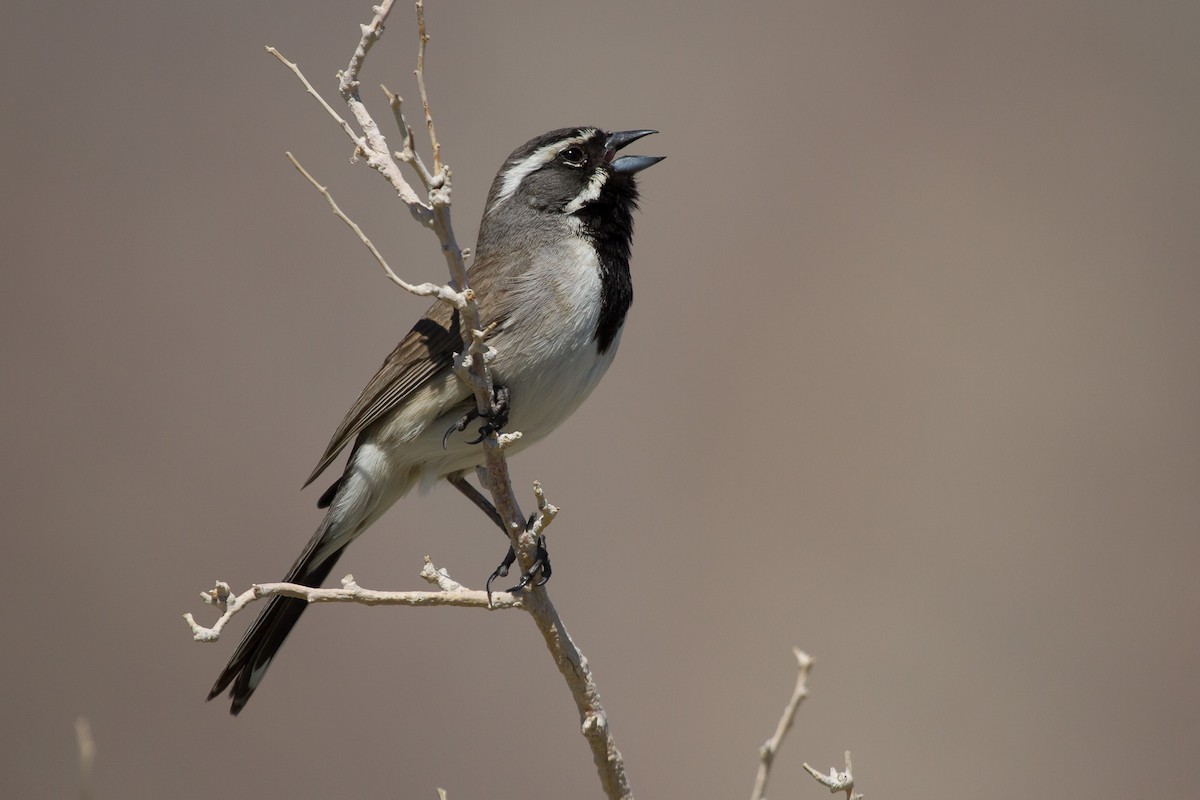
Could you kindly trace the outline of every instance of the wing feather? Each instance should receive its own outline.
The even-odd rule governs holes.
[[[435,303],[390,354],[336,429],[316,467],[303,486],[310,485],[360,432],[398,407],[414,392],[436,376],[452,368],[454,354],[462,347],[458,312],[445,303]]]

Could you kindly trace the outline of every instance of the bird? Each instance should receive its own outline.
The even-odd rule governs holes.
[[[663,156],[618,155],[628,145],[657,131],[646,129],[607,132],[591,125],[544,132],[513,151],[495,176],[486,201],[468,277],[493,354],[489,365],[501,406],[481,431],[481,437],[502,425],[523,435],[508,446],[512,455],[549,434],[580,406],[613,362],[632,297],[630,259],[634,213],[638,202],[637,173],[663,160]],[[452,370],[462,343],[460,313],[445,302],[434,303],[397,345],[342,420],[304,486],[312,484],[349,445],[350,452],[343,472],[317,502],[327,513],[283,580],[319,588],[349,545],[400,498],[413,489],[426,490],[445,478],[466,493],[465,474],[484,462],[479,440],[458,435],[474,415],[475,394]],[[272,598],[247,631],[207,696],[210,701],[228,688],[232,715],[244,709],[308,602],[279,596]]]

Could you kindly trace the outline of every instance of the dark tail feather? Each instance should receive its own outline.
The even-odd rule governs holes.
[[[214,684],[206,699],[210,700],[222,693],[231,684],[231,713],[237,715],[246,704],[260,682],[276,653],[308,605],[305,600],[278,596],[271,599],[244,636],[230,660]],[[337,551],[315,566],[308,563],[316,553],[316,536],[284,581],[318,588],[326,579],[344,550]]]

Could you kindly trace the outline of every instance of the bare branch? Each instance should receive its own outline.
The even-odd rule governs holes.
[[[538,506],[538,511],[530,528],[530,532],[535,535],[541,535],[549,525],[553,522],[559,511],[558,507],[551,504],[547,501],[543,488],[539,481],[534,481],[533,487]]]
[[[773,735],[760,749],[760,763],[753,790],[750,800],[763,800],[772,763],[784,738],[792,726],[798,707],[808,694],[806,684],[807,676],[814,660],[798,648],[793,647],[793,652],[798,664],[797,681],[791,697],[786,705]]]
[[[400,278],[390,267],[382,255],[358,225],[341,210],[326,187],[318,182],[298,161],[290,151],[285,154],[293,165],[325,198],[335,215],[351,228],[381,266],[388,278],[403,289],[417,296],[432,296],[449,303],[459,309],[466,305],[466,299],[461,292],[457,292],[450,286],[428,282],[414,285]]]
[[[816,780],[823,785],[829,788],[831,793],[845,792],[848,800],[858,800],[864,796],[860,793],[853,794],[854,782],[850,751],[845,751],[845,769],[841,772],[831,767],[829,775],[823,775],[805,762],[802,767]]]
[[[525,609],[533,618],[563,678],[570,690],[580,716],[581,730],[589,744],[604,792],[610,800],[632,800],[633,794],[627,779],[622,756],[609,729],[606,712],[603,706],[587,660],[575,645],[543,587],[539,587],[525,596]]]
[[[392,605],[422,607],[439,606],[453,606],[475,608],[523,608],[523,599],[506,592],[494,593],[489,607],[487,592],[467,589],[449,577],[445,570],[436,569],[427,556],[420,577],[439,587],[437,591],[382,591],[365,589],[357,585],[352,575],[344,577],[340,588],[316,588],[284,582],[256,584],[239,595],[233,595],[228,584],[218,581],[212,590],[200,593],[204,602],[225,609],[213,627],[205,627],[198,624],[190,612],[183,615],[192,630],[194,640],[202,642],[213,642],[218,640],[224,627],[233,616],[259,599],[276,596],[285,596],[306,600],[310,603],[326,602],[355,603],[365,605]]]
[[[424,68],[426,49],[429,38],[426,32],[423,13],[424,9],[423,0],[416,0],[416,9],[418,24],[419,45],[418,54],[418,63],[415,73],[434,159],[434,172],[439,174],[442,170],[442,164],[440,154],[440,146],[437,139],[433,119],[431,115],[429,102],[424,80]]]
[[[265,46],[266,52],[272,55],[290,70],[303,84],[308,94],[315,98],[318,102],[356,145],[362,145],[362,138],[355,132],[350,124],[335,111],[306,78],[296,63],[285,58],[279,50],[271,46]]]
[[[385,0],[379,5],[374,7],[375,15],[370,23],[361,27],[362,35],[346,69],[339,74],[339,92],[363,132],[365,145],[362,149],[370,166],[382,174],[396,190],[400,198],[408,207],[413,218],[426,227],[433,227],[434,221],[430,205],[420,200],[400,172],[398,164],[392,157],[385,137],[360,98],[358,75],[364,60],[371,47],[383,35],[383,25],[392,7],[393,0]]]
[[[382,37],[383,25],[390,13],[394,0],[384,0],[379,5],[373,7],[375,15],[369,24],[360,26],[362,35],[346,69],[340,75],[340,88],[343,93],[348,89],[357,90],[359,73],[369,51],[376,41]]]
[[[353,97],[348,99],[347,90],[343,88],[343,95],[365,134],[357,134],[349,123],[334,111],[313,87],[296,64],[286,59],[276,48],[268,46],[266,50],[292,71],[305,87],[307,92],[314,97],[339,125],[355,145],[354,156],[365,156],[368,165],[385,177],[408,208],[412,217],[425,227],[433,226],[432,208],[420,199],[410,185],[404,179],[396,163],[390,155],[384,138],[357,96],[357,82],[354,83]],[[343,73],[341,79],[341,86],[347,85]]]
[[[396,158],[403,162],[411,165],[427,191],[433,189],[433,178],[414,146],[413,132],[403,113],[403,100],[399,95],[390,91],[386,86],[381,84],[381,88],[387,98],[402,136],[402,149],[395,153]]]

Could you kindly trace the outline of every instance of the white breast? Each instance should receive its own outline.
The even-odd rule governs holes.
[[[509,387],[513,398],[509,427],[532,439],[543,437],[568,417],[592,391],[611,363],[616,351],[616,339],[604,354],[598,353],[595,335],[601,309],[601,282],[599,264],[594,249],[582,240],[572,236],[517,278],[510,288],[517,296],[516,306],[526,311],[521,317],[512,319],[505,336],[497,338],[496,380]]]
[[[519,311],[512,314],[503,328],[492,336],[496,354],[491,366],[495,381],[511,391],[511,408],[506,432],[520,431],[523,436],[508,449],[511,455],[547,435],[575,411],[595,387],[615,357],[619,334],[604,354],[598,353],[595,335],[601,308],[601,280],[595,250],[576,237],[569,237],[555,248],[542,250],[540,259],[506,284]],[[449,411],[431,422],[427,416],[430,409],[445,406],[445,399],[462,393],[456,377],[447,374],[444,379],[432,381],[392,422],[372,433],[370,440],[384,451],[390,471],[404,484],[401,494],[414,484],[425,490],[446,474],[482,463],[482,446],[466,444],[480,423],[472,423],[463,434],[453,434],[443,449],[442,436],[463,411]]]

